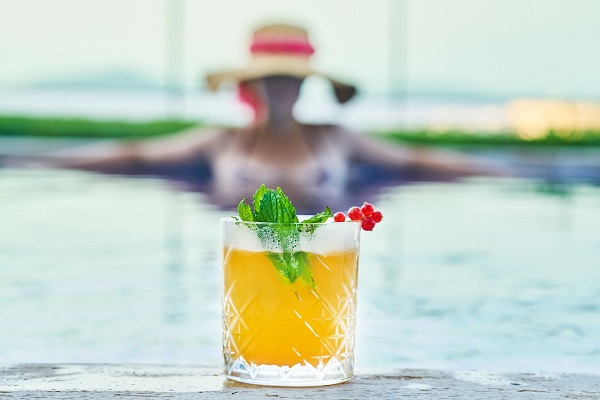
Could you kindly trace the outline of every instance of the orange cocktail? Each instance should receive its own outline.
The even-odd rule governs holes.
[[[292,247],[286,246],[287,255],[277,248],[278,244],[264,239],[270,237],[268,225],[257,229],[256,224],[223,220],[223,267],[224,271],[223,294],[223,347],[226,374],[233,379],[254,383],[302,386],[336,383],[349,379],[353,373],[353,361],[359,240],[360,225],[352,222],[322,224],[313,231],[300,233]],[[278,259],[293,264],[297,258],[309,272],[310,278],[290,281],[282,271]]]

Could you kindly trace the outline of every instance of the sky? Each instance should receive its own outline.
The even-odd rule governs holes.
[[[600,99],[600,52],[597,45],[600,41],[600,1],[594,0],[300,0],[223,0],[219,1],[179,0],[0,0],[0,90],[52,84],[116,86],[135,88],[164,86],[167,81],[191,90],[201,87],[203,76],[209,71],[239,67],[245,62],[251,29],[263,23],[277,21],[296,23],[307,28],[317,50],[312,62],[317,69],[356,84],[365,91],[373,93],[407,91],[413,95],[495,97],[530,96]],[[169,15],[181,15],[181,20],[169,19]]]

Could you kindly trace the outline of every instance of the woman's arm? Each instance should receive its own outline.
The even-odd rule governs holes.
[[[87,145],[72,147],[35,156],[34,161],[65,168],[77,168],[111,172],[128,171],[135,167],[165,167],[192,162],[207,161],[223,133],[223,130],[207,130],[198,128],[165,137],[134,141],[118,141],[114,140],[97,142]]]
[[[451,151],[425,148],[411,148],[389,142],[385,142],[349,131],[342,128],[344,140],[350,147],[351,156],[354,162],[368,166],[379,168],[393,174],[397,173],[403,175],[407,173],[412,173],[420,175],[432,175],[450,178],[468,175],[507,175],[499,167],[492,165],[489,161],[480,159],[472,156]]]

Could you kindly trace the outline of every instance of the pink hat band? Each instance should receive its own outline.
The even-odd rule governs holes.
[[[315,51],[311,44],[307,40],[287,39],[281,39],[277,40],[269,39],[261,39],[255,38],[251,45],[250,50],[252,54],[275,54],[280,53],[309,56],[312,55]]]

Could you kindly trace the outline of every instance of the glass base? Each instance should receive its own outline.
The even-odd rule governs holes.
[[[352,378],[353,374],[353,362],[349,360],[341,364],[337,359],[332,359],[326,364],[315,367],[309,364],[297,364],[291,367],[287,366],[268,365],[264,364],[259,365],[253,364],[249,365],[242,356],[230,366],[225,365],[225,374],[227,378],[239,382],[249,384],[269,386],[296,387],[324,386],[342,383]]]

